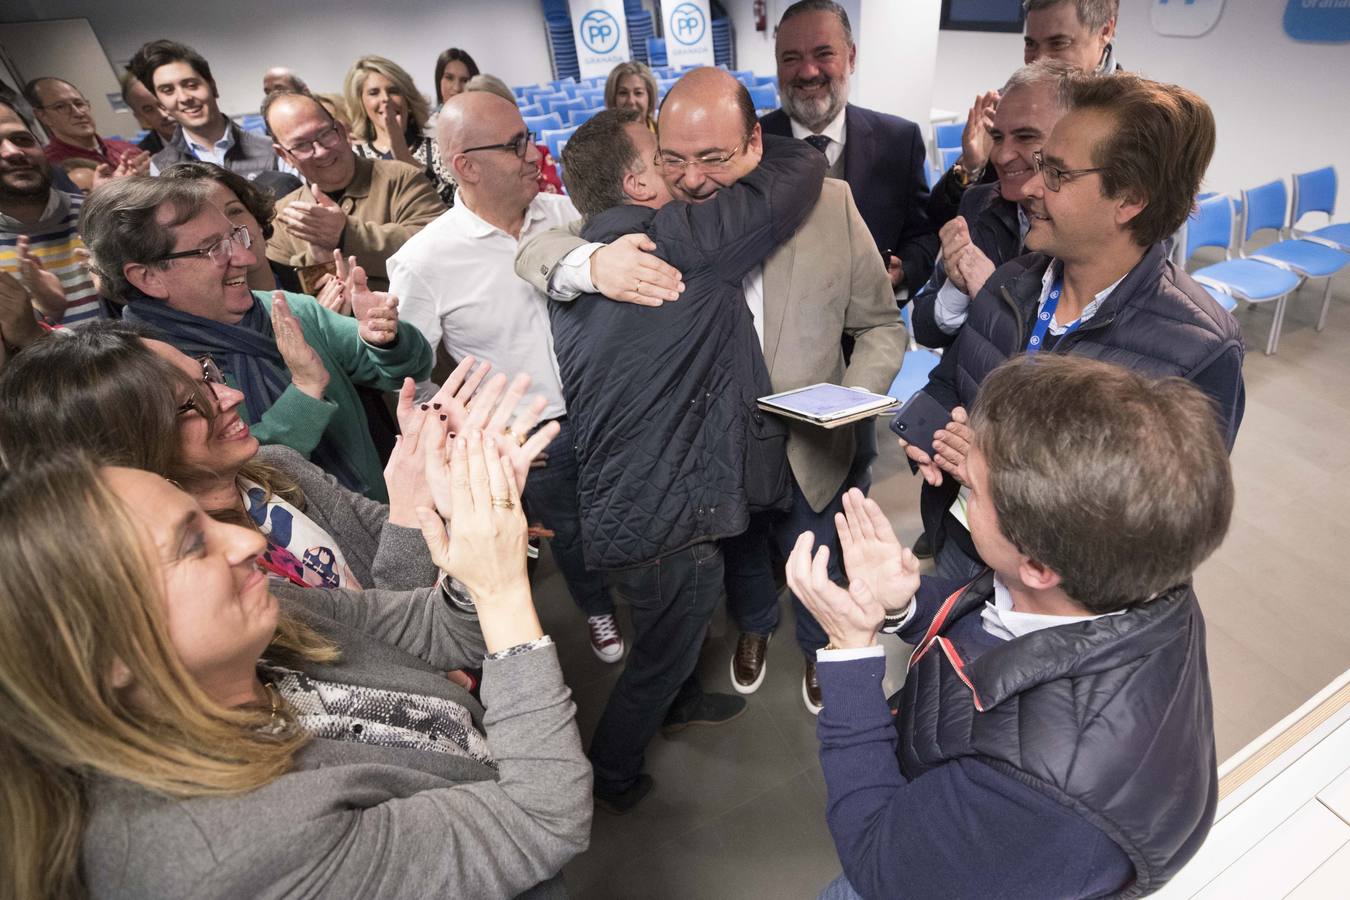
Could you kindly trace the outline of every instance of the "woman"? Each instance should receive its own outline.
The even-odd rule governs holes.
[[[84,449],[96,458],[156,473],[182,486],[212,517],[257,528],[269,539],[265,559],[272,573],[303,586],[408,590],[430,586],[438,576],[419,533],[415,507],[428,503],[419,442],[427,416],[445,416],[452,429],[486,428],[501,439],[530,432],[542,406],[542,397],[525,406],[507,429],[506,422],[519,405],[528,379],[517,378],[508,391],[501,375],[484,385],[467,412],[463,405],[483,380],[485,365],[469,376],[474,361],[466,358],[431,402],[416,409],[410,380],[400,395],[399,416],[403,434],[385,473],[391,504],[378,504],[348,490],[288,447],[261,447],[237,413],[243,395],[222,382],[212,358],[195,359],[122,323],[100,323],[55,340],[39,341],[0,376],[0,459],[17,468],[66,448]],[[532,460],[558,429],[551,423],[522,444],[507,440],[523,481]]]
[[[260,442],[289,445],[335,476],[342,485],[381,502],[387,500],[379,456],[356,386],[397,391],[405,377],[425,379],[431,368],[432,352],[413,325],[398,321],[387,296],[361,288],[359,300],[366,314],[360,320],[339,316],[303,294],[249,292],[238,284],[259,261],[252,250],[253,232],[245,227],[231,233],[224,259],[163,260],[162,248],[174,247],[174,229],[228,224],[202,183],[170,179],[123,178],[108,184],[87,198],[80,225],[91,254],[91,264],[106,289],[128,301],[123,318],[156,328],[166,341],[193,358],[210,353],[230,384],[244,393],[243,416]],[[158,216],[165,209],[173,213],[170,221]]]
[[[540,191],[546,193],[562,193],[562,181],[555,162],[545,143],[537,143],[536,147],[540,155],[538,181]],[[509,87],[501,79],[489,74],[479,74],[470,79],[466,87],[466,91],[485,91],[499,96],[513,104],[517,102]]]
[[[656,132],[655,114],[658,92],[654,75],[648,66],[640,62],[623,62],[613,68],[607,79],[604,96],[606,108],[630,108],[640,113],[651,131]]]
[[[453,205],[454,185],[440,158],[434,136],[424,134],[429,114],[427,101],[416,88],[410,75],[393,61],[374,55],[361,57],[347,73],[344,83],[344,97],[353,122],[354,148],[359,155],[372,158],[399,160],[423,168],[446,205]]]
[[[449,463],[429,458],[437,512],[424,511],[424,527],[438,565],[452,567],[476,603],[477,619],[443,602],[435,590],[407,594],[300,591],[279,599],[253,562],[264,545],[258,533],[207,518],[189,496],[157,476],[134,469],[97,468],[86,458],[62,455],[19,470],[0,482],[0,738],[0,815],[9,846],[6,880],[17,897],[172,898],[204,890],[218,896],[404,896],[411,882],[426,896],[510,897],[552,877],[589,841],[591,777],[553,645],[541,630],[524,573],[525,526],[516,488],[489,443],[473,432],[457,440]],[[482,662],[484,707],[441,673]],[[455,542],[448,542],[441,516],[454,516]]]
[[[433,84],[437,85],[438,99],[437,108],[452,97],[464,91],[470,80],[480,74],[479,68],[471,56],[464,50],[457,48],[449,48],[441,53],[437,59]]]

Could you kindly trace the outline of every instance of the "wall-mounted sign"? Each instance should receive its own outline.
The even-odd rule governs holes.
[[[1159,35],[1185,37],[1198,37],[1210,31],[1219,20],[1223,7],[1223,0],[1152,0],[1151,22],[1154,29]]]
[[[1345,0],[1288,0],[1283,21],[1285,32],[1294,40],[1307,42],[1336,43],[1350,42],[1350,3]]]
[[[570,0],[574,34],[581,77],[606,76],[614,65],[631,59],[622,0]]]
[[[709,5],[707,0],[665,0],[662,4],[665,40],[669,66],[676,67],[699,65],[715,66]]]

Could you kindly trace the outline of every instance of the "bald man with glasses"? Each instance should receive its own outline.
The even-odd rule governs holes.
[[[278,201],[273,236],[268,240],[267,257],[275,263],[306,272],[306,287],[314,287],[321,272],[334,267],[334,252],[353,257],[365,269],[371,288],[382,291],[388,287],[387,260],[413,236],[447,209],[420,170],[398,162],[359,158],[351,148],[346,128],[310,95],[283,91],[269,94],[261,109],[279,156],[295,167],[306,183]]]

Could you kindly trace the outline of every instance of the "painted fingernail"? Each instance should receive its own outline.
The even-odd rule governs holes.
[[[442,405],[438,402],[432,404],[433,407],[438,410],[442,408]]]
[[[440,414],[438,418],[442,421],[446,421],[448,417],[446,414]]]
[[[429,405],[425,403],[424,403],[420,405],[420,409],[423,411],[427,411],[429,409]]]

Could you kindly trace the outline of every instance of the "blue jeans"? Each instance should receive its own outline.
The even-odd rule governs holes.
[[[608,573],[614,588],[630,604],[634,636],[624,669],[613,690],[592,739],[589,753],[595,776],[595,791],[610,795],[621,793],[631,787],[642,770],[645,748],[660,727],[673,704],[696,704],[703,691],[694,672],[709,621],[723,594],[723,557],[716,541],[697,544],[638,567]]]
[[[550,542],[553,558],[567,585],[572,598],[587,616],[614,614],[614,606],[602,575],[587,569],[584,561],[580,528],[576,462],[571,425],[565,417],[559,420],[562,429],[546,449],[547,465],[530,471],[522,500],[528,517],[532,521],[536,519],[556,533]]]
[[[746,531],[739,535],[721,540],[725,569],[725,582],[728,610],[740,631],[766,635],[775,631],[779,623],[778,587],[775,579],[772,550],[773,520],[771,513],[752,514]]]

